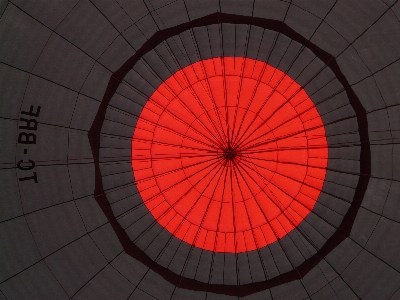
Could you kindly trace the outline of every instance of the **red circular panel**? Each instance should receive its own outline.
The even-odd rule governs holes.
[[[194,246],[212,251],[236,253],[258,249],[279,240],[295,228],[312,210],[318,198],[325,178],[328,155],[327,142],[323,122],[314,104],[302,87],[283,72],[263,62],[241,57],[226,57],[199,61],[180,70],[161,84],[148,100],[138,120],[132,139],[132,166],[137,187],[145,204],[159,224],[176,237]]]

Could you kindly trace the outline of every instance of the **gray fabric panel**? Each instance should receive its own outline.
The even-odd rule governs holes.
[[[60,283],[63,286],[70,297],[73,295],[104,267],[106,266],[107,262],[95,245],[88,236],[85,236],[70,244],[48,257],[45,261],[54,275]],[[74,273],[74,277],[70,275]]]
[[[289,10],[285,20],[285,23],[290,27],[299,33],[303,36],[308,39],[310,38],[321,23],[321,19],[303,9],[296,6],[297,5],[292,5]]]
[[[371,6],[365,6],[361,3],[353,0],[349,4],[344,2],[338,2],[332,9],[326,18],[326,22],[336,29],[342,35],[350,42],[354,41],[354,39],[360,35],[365,29],[373,24],[377,19],[387,8],[383,2],[375,3],[371,3]],[[350,25],[350,19],[352,19],[351,24],[353,25]]]
[[[200,261],[197,268],[196,273],[195,279],[204,282],[208,283],[209,281],[210,271],[212,260],[212,253],[208,251],[202,250],[204,251],[201,251]]]
[[[70,299],[66,292],[48,268],[44,262],[39,262],[21,273],[0,285],[0,289],[7,299],[19,299],[23,300],[34,299],[46,299],[44,300],[57,299],[63,300],[66,299]],[[47,282],[44,286],[43,282]],[[25,288],[21,288],[22,285]]]
[[[220,294],[211,293],[207,293],[207,298],[205,299],[216,300],[236,300],[237,298],[238,297],[226,295]]]
[[[119,242],[110,224],[106,224],[96,229],[90,233],[90,235],[96,245],[102,253],[102,254],[109,262],[115,259],[116,256],[120,254],[123,250],[122,246]]]
[[[2,100],[0,103],[0,116],[10,118],[17,119],[19,115],[19,110],[20,108],[13,103],[20,103],[24,96],[24,87],[26,86],[28,79],[29,74],[19,71],[19,70],[8,66],[4,64],[0,64],[0,72],[2,96]],[[1,155],[5,155],[7,153],[1,153]],[[8,152],[7,150],[2,152]]]
[[[391,188],[391,186],[395,184],[387,180],[380,180],[376,178],[371,178],[366,194],[363,201],[362,206],[373,212],[378,214],[382,214],[385,205],[387,201],[389,192]]]
[[[2,62],[27,71],[31,71],[46,44],[51,35],[51,31],[23,12],[13,5],[11,3],[4,12],[1,19],[0,28],[0,33],[3,39],[9,41],[6,43],[2,43],[0,49],[0,54]],[[17,49],[20,51],[15,51]]]
[[[107,86],[110,76],[111,76],[111,72],[103,66],[97,63],[96,63],[91,70],[85,81],[85,82],[80,92],[88,96],[97,100],[101,100],[103,96]]]
[[[391,38],[400,34],[400,27],[398,23],[394,26],[386,27],[387,25],[398,21],[397,17],[390,11],[389,11],[381,18],[364,34],[354,44],[355,48],[359,50],[361,57],[372,72],[376,71],[396,60],[400,54],[398,46],[399,46],[398,40]],[[384,44],[386,47],[377,46]],[[375,41],[372,44],[371,41]]]
[[[194,293],[191,291],[186,289],[178,288],[176,289],[175,289],[172,299],[177,300],[183,299],[187,299],[189,298],[195,300],[202,300],[206,299],[206,293],[204,292],[198,292]]]
[[[349,299],[351,300],[360,299],[342,278],[338,277],[330,283],[330,284],[335,291],[338,298],[341,299]]]
[[[38,119],[39,123],[44,123],[66,127],[68,127],[73,114],[75,105],[78,95],[76,92],[57,84],[47,80],[45,80],[35,76],[31,76],[24,97],[24,111],[29,111],[31,105],[34,103],[35,109],[39,106],[41,107],[40,114]],[[52,105],[47,105],[49,101]],[[31,117],[27,116],[25,117],[29,119]],[[61,114],[56,112],[63,112]],[[23,91],[22,87],[20,91]]]
[[[93,159],[91,155],[91,150],[88,138],[86,132],[78,131],[80,130],[75,131],[71,130],[68,134],[69,135],[69,139],[68,158],[72,161],[77,160],[74,162],[85,163],[89,163],[93,162]]]
[[[267,291],[264,291],[252,294],[248,296],[242,297],[239,299],[248,300],[254,300],[261,299],[270,300],[274,299],[272,298],[270,290],[265,290]]]
[[[23,210],[20,201],[20,196],[18,190],[18,184],[15,179],[15,174],[16,174],[15,170],[11,169],[4,169],[0,171],[0,182],[2,182],[4,186],[2,189],[2,195],[3,197],[0,203],[0,220],[5,221],[19,216],[23,214]]]
[[[96,201],[92,195],[87,197],[80,199],[76,202],[77,208],[78,206],[79,213],[82,218],[84,224],[87,231],[91,231],[107,222],[107,220]]]
[[[225,255],[222,253],[214,253],[213,255],[212,264],[210,272],[210,278],[209,282],[213,284],[223,284],[224,282],[224,273]]]
[[[257,282],[266,280],[266,276],[264,267],[262,263],[261,256],[258,251],[253,251],[248,253],[248,259],[250,270],[250,271],[252,282]]]
[[[343,271],[342,277],[353,291],[362,299],[374,299],[379,298],[388,299],[398,288],[400,284],[400,273],[386,264],[381,260],[364,250],[354,259],[354,260],[344,272]],[[359,272],[362,268],[363,272]]]
[[[138,288],[139,288],[145,291],[152,296],[158,299],[166,298],[170,298],[174,290],[174,286],[168,282],[164,280],[157,274],[152,271],[149,271],[138,286]],[[153,288],[156,286],[158,288]]]
[[[147,300],[151,300],[158,299],[154,297],[145,292],[138,288],[137,287],[128,299],[129,300],[140,299]]]
[[[198,248],[193,248],[188,258],[188,262],[186,266],[182,275],[188,278],[194,279],[196,277],[197,269],[198,264],[201,259],[203,250],[202,250]]]
[[[313,0],[308,0],[306,1],[293,1],[293,5],[298,7],[318,17],[322,18],[326,16],[335,4],[334,0],[323,1]]]
[[[390,105],[397,104],[399,99],[399,85],[395,84],[395,80],[399,75],[399,69],[400,61],[396,61],[392,64],[391,64],[383,69],[376,73],[375,77],[377,86],[378,86],[386,105]]]
[[[324,50],[327,51],[335,57],[344,51],[348,47],[348,43],[336,30],[336,28],[331,26],[324,21],[318,28],[313,36],[312,35],[311,41]]]
[[[5,246],[1,251],[3,259],[0,262],[2,271],[0,279],[2,281],[17,274],[40,260],[41,256],[29,231],[26,220],[22,217],[9,221],[1,223],[1,239]]]
[[[359,213],[358,213],[351,232],[351,236],[355,242],[364,247],[367,242],[369,241],[370,237],[373,232],[379,221],[379,215],[373,213],[366,209],[360,208]]]
[[[238,284],[237,265],[236,257],[232,255],[226,254],[225,255],[225,262],[223,268],[224,268],[223,273],[224,284],[232,285],[236,285]]]
[[[49,80],[60,84],[76,91],[80,90],[87,76],[90,72],[94,64],[93,59],[78,48],[62,38],[58,35],[52,34],[47,42],[46,46],[41,53],[33,69],[33,73]]]
[[[171,264],[173,259],[176,257],[180,258],[179,248],[182,243],[179,239],[174,238],[172,239],[170,238],[164,248],[158,249],[159,254],[157,260],[161,265],[173,268],[177,271],[178,275],[182,270],[183,265],[177,266],[172,266]],[[149,234],[150,238],[161,231],[163,228],[157,224],[153,227],[156,229],[150,231],[155,231],[155,233],[151,234],[152,232]],[[185,247],[183,251],[188,250],[189,247]],[[146,240],[145,236],[143,240]]]
[[[219,1],[217,0],[205,0],[200,2],[196,0],[185,0],[185,3],[191,20],[205,16],[215,12],[219,10]]]
[[[312,295],[316,293],[323,287],[328,284],[328,281],[321,269],[322,268],[316,267],[307,274],[302,280],[302,282],[304,286],[308,293],[308,294]]]
[[[360,246],[350,239],[348,238],[343,241],[340,245],[327,255],[325,259],[328,263],[332,265],[336,272],[340,274],[343,272],[362,250]]]
[[[78,198],[85,197],[94,193],[90,187],[94,185],[94,166],[91,162],[87,164],[73,164],[69,165],[70,178],[71,182],[71,187],[74,198]]]
[[[40,252],[44,257],[50,254],[71,242],[79,238],[86,233],[85,228],[75,204],[70,202],[65,204],[59,205],[28,215],[26,219],[33,237]],[[69,224],[69,228],[67,232],[65,229],[65,223]]]
[[[279,20],[283,20],[288,10],[290,5],[286,2],[270,1],[259,0],[255,0],[254,5],[254,16],[269,19]]]
[[[286,300],[292,299],[293,295],[297,295],[295,296],[299,298],[297,299],[303,299],[307,297],[307,293],[304,287],[300,281],[294,281],[289,283],[284,286],[280,286],[272,288],[271,290],[271,294],[273,299],[279,299]]]
[[[371,74],[370,70],[368,68],[364,63],[361,57],[359,56],[359,52],[352,46],[350,46],[345,49],[338,55],[336,60],[343,73],[345,74],[346,78],[351,85],[357,83]]]
[[[155,23],[154,17],[150,14],[148,14],[138,20],[135,24],[139,30],[143,35],[146,39],[148,39],[159,29],[156,22]]]
[[[79,1],[57,27],[55,31],[93,58],[98,59],[103,52],[112,42],[118,34],[118,32],[89,0],[82,0],[84,1]],[[81,30],[82,26],[88,30],[83,33]],[[77,18],[80,22],[76,22]]]
[[[220,4],[221,12],[225,13],[243,15],[249,16],[253,15],[254,11],[253,13],[254,4],[250,2],[250,3],[245,2],[240,0],[219,0]]]
[[[152,15],[157,24],[160,29],[169,28],[189,21],[189,20],[184,2],[184,0],[178,0],[174,1],[170,1],[164,5],[161,5],[163,1],[153,1],[152,0],[153,4],[148,6],[156,9],[152,13]],[[160,6],[159,8],[156,8],[158,6],[159,4]]]
[[[38,183],[36,183],[32,180],[25,181],[23,185],[19,185],[22,203],[25,213],[62,203],[70,200],[73,198],[69,180],[68,168],[64,165],[57,166],[39,166],[35,168],[37,173]]]
[[[367,111],[371,111],[386,107],[385,102],[382,98],[381,94],[376,85],[376,81],[372,78],[369,77],[355,84],[353,89],[362,102],[364,107]],[[355,69],[356,72],[360,70]]]
[[[143,277],[149,269],[126,253],[121,253],[123,254],[119,255],[116,259],[111,262],[111,265],[134,285],[137,286],[142,279]],[[132,270],[136,270],[133,273]]]
[[[64,162],[67,160],[68,140],[68,134],[67,130],[60,128],[56,126],[52,126],[43,124],[39,124],[37,131],[33,131],[36,135],[36,145],[30,145],[18,144],[18,153],[23,153],[23,149],[27,149],[27,154],[26,158],[22,157],[25,161],[30,157],[34,157],[36,162],[36,166],[47,166],[50,164],[55,164],[55,162]],[[27,123],[19,121],[19,126],[23,126]]]
[[[136,50],[140,48],[146,41],[149,38],[145,36],[143,30],[142,32],[142,28],[139,28],[139,24],[136,22],[123,31],[121,35],[123,36],[124,40],[126,40],[128,44]],[[148,19],[148,12],[145,8],[145,16],[140,17],[138,21],[142,20],[143,19],[141,18],[146,16]],[[117,47],[114,51],[118,51]],[[139,9],[137,12],[141,13]],[[110,49],[112,48],[111,46]]]
[[[371,165],[372,163],[371,169],[372,175],[378,178],[384,178],[388,179],[393,177],[393,145],[371,145]]]
[[[18,128],[17,121],[13,120],[1,119],[0,123],[1,128],[3,128],[3,131],[2,131],[0,136],[2,140],[7,141],[15,139],[16,136],[18,136]],[[17,153],[18,144],[14,143],[9,143],[5,145],[4,146],[4,150],[0,155],[2,163],[1,166],[4,168],[9,168],[12,166],[13,162],[16,158],[16,151]]]
[[[238,255],[237,259],[238,279],[238,283],[240,284],[244,284],[252,282],[251,273],[250,267],[248,259],[248,254],[246,253],[241,254],[243,255]]]
[[[76,293],[72,299],[99,299],[104,298],[121,299],[127,299],[130,294],[133,290],[134,286],[116,270],[112,266],[108,265],[103,269],[91,280],[81,289]]]
[[[390,190],[386,201],[384,206],[383,215],[398,222],[400,221],[400,204],[398,200],[400,195],[400,183],[398,182],[391,182]]]
[[[381,218],[375,228],[365,248],[391,266],[394,269],[398,271],[400,270],[400,263],[397,257],[397,250],[395,250],[399,248],[399,240],[393,240],[390,236],[398,236],[400,227],[399,223],[389,220],[385,218]]]
[[[124,9],[122,5],[123,5],[125,1],[120,1],[118,2],[110,0],[95,0],[91,2],[94,4],[94,5],[104,16],[116,29],[117,31],[121,32],[133,24],[134,21],[131,19],[127,13],[129,10]]]
[[[59,24],[65,17],[75,6],[79,2],[78,0],[66,1],[58,1],[53,3],[49,3],[41,2],[34,3],[28,0],[17,0],[12,2],[19,8],[27,13],[29,13],[31,16],[52,29],[55,29]]]
[[[333,299],[337,298],[337,294],[336,293],[330,285],[326,285],[316,293],[312,295],[310,299],[315,300],[321,299],[319,300],[328,299]]]

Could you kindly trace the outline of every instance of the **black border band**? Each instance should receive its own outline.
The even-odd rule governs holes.
[[[103,98],[88,134],[95,166],[95,184],[94,197],[104,213],[116,234],[125,252],[151,269],[173,285],[186,289],[210,292],[242,297],[302,278],[336,247],[349,236],[355,219],[364,197],[371,175],[371,160],[370,143],[368,129],[368,121],[366,111],[341,70],[334,57],[305,38],[281,21],[265,19],[254,17],[220,13],[218,12],[195,20],[156,32],[151,38],[111,76]],[[165,40],[192,28],[206,26],[220,23],[241,24],[252,25],[278,32],[307,47],[323,62],[332,70],[339,82],[343,85],[350,103],[356,114],[358,126],[359,137],[361,142],[360,161],[360,175],[352,203],[337,230],[326,242],[319,251],[292,271],[287,272],[265,281],[240,285],[208,284],[194,279],[183,277],[160,265],[154,261],[143,251],[132,242],[122,227],[115,218],[103,187],[99,161],[100,143],[100,135],[108,105],[120,84],[126,75],[143,56]]]

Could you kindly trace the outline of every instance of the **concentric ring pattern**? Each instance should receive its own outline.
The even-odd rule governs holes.
[[[360,1],[344,0],[277,1],[273,0],[93,0],[37,1],[0,1],[0,154],[0,299],[247,299],[295,300],[300,299],[400,299],[400,265],[398,257],[400,226],[400,158],[399,135],[400,3],[395,0]]]
[[[312,99],[321,111],[331,104],[345,106],[347,116],[339,121],[353,120],[361,128],[368,128],[363,106],[331,55],[290,29],[282,22],[217,13],[156,33],[130,58],[111,77],[106,91],[89,133],[93,154],[95,158],[96,174],[95,198],[110,221],[126,252],[147,265],[172,283],[184,288],[241,296],[250,294],[301,278],[317,265],[319,261],[341,243],[348,235],[369,181],[370,153],[369,132],[359,130],[358,136],[353,135],[353,141],[360,139],[360,174],[353,193],[347,200],[331,190],[335,181],[325,180],[318,202],[303,221],[294,229],[275,221],[275,229],[263,234],[264,242],[268,233],[280,231],[283,238],[276,243],[250,251],[234,254],[199,249],[189,241],[189,245],[161,226],[147,206],[154,198],[143,201],[143,191],[139,192],[135,184],[151,178],[135,181],[133,190],[131,174],[117,176],[131,185],[121,186],[107,192],[111,177],[102,175],[109,169],[100,162],[115,159],[107,153],[109,147],[119,151],[115,146],[104,147],[121,134],[123,128],[115,118],[122,119],[127,113],[138,116],[142,109],[156,89],[161,85],[166,74],[174,74],[173,70],[183,68],[192,61],[199,62],[199,53],[203,60],[218,53],[230,53],[230,46],[220,42],[245,33],[247,37],[238,40],[234,53],[243,53],[279,66],[283,58],[274,55],[277,48],[273,47],[279,38],[285,39],[287,48],[282,52],[294,57],[306,54],[306,59],[296,59],[285,67],[285,73],[292,74],[296,81],[301,80],[308,91],[314,91]],[[248,245],[255,244],[256,230],[241,236],[233,241]],[[249,265],[258,266],[258,272],[252,271],[251,280],[243,278],[244,264],[248,264],[249,256],[253,262]],[[296,89],[298,83],[293,80],[277,80],[273,90],[288,90],[288,81]],[[344,146],[332,136],[327,135],[329,149],[340,148]],[[237,156],[236,148],[225,147],[223,157],[229,159]],[[331,84],[343,87],[338,94],[330,95],[325,94]],[[324,127],[331,130],[337,125],[337,121],[325,117]],[[185,54],[188,47],[196,49],[192,56],[177,56],[173,53]],[[128,140],[120,141],[119,149],[131,147]],[[119,197],[121,188],[130,192],[131,196]],[[203,36],[210,37],[200,45],[197,41]],[[205,238],[212,241],[213,233],[209,230]],[[265,53],[260,52],[261,44],[270,49]],[[251,101],[263,85],[257,85]],[[207,269],[212,266],[210,275],[198,270]],[[215,267],[226,261],[236,262],[219,267]],[[327,168],[327,179],[331,176],[333,170]],[[176,185],[172,185],[168,192],[176,199],[171,191]],[[265,73],[258,72],[259,82]],[[194,32],[189,29],[199,25]],[[133,124],[131,128],[137,126],[138,119]],[[177,217],[170,223],[176,225]],[[266,102],[269,97],[265,96],[262,101]],[[288,247],[294,250],[289,255]],[[280,113],[274,113],[272,120]],[[339,214],[329,214],[329,210]],[[277,238],[278,234],[268,235]],[[202,222],[207,218],[203,215]]]

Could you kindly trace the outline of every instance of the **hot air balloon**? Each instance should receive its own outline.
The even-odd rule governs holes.
[[[171,0],[103,0],[27,1],[13,0],[0,3],[1,164],[0,239],[0,299],[291,299],[400,299],[400,226],[400,148],[398,144],[400,90],[397,80],[399,73],[400,4],[396,1],[383,1]]]

